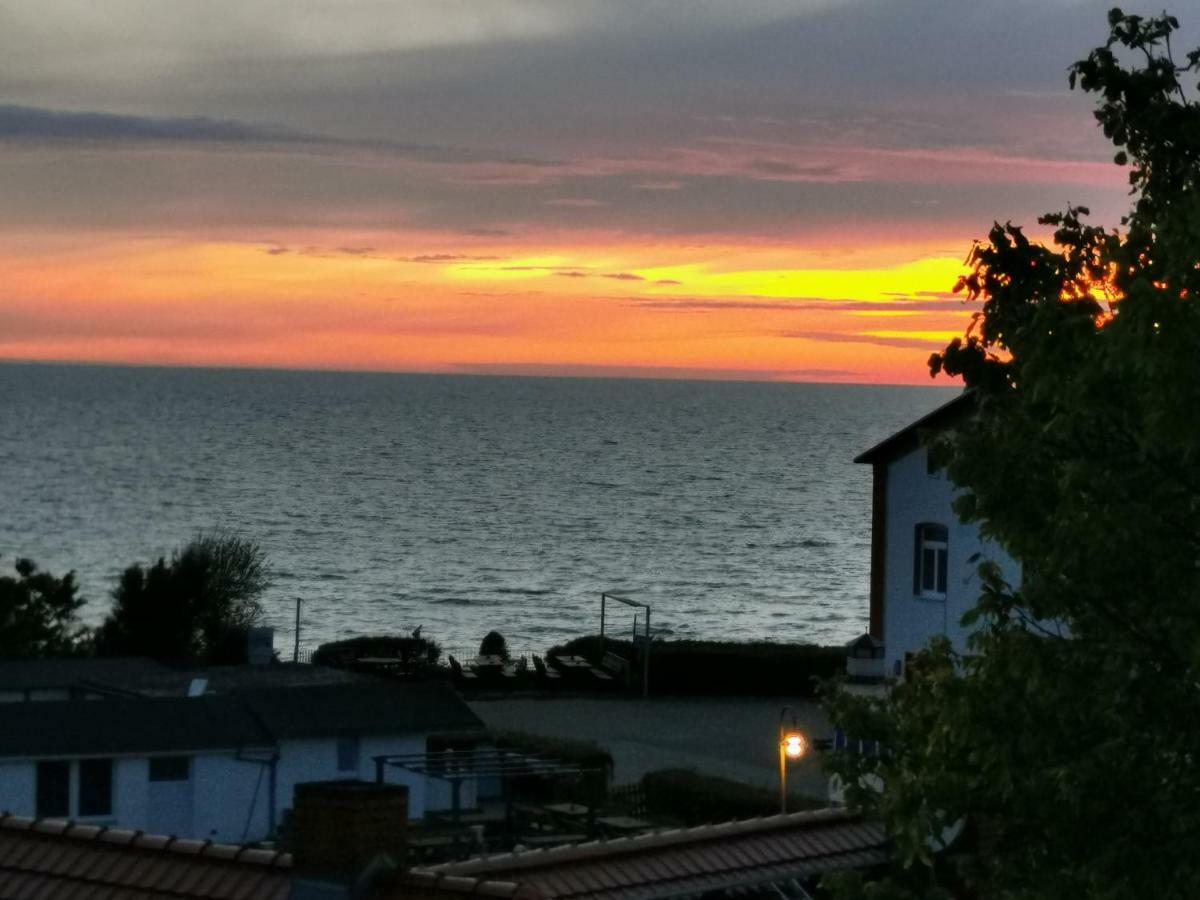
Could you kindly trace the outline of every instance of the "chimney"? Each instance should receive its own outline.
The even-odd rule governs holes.
[[[297,784],[288,828],[293,859],[292,900],[304,898],[352,898],[365,894],[373,877],[404,866],[408,809],[408,788],[401,785],[354,781],[327,781]]]

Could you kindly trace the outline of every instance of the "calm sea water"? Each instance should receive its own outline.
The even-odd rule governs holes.
[[[279,647],[290,650],[295,597],[303,597],[302,646],[353,634],[406,631],[419,627],[448,646],[466,648],[497,627],[515,647],[539,650],[562,638],[597,630],[600,591],[618,591],[652,604],[654,625],[680,637],[836,642],[850,638],[865,628],[869,563],[870,471],[851,462],[853,455],[954,394],[944,389],[829,385],[509,378],[0,364],[0,567],[27,555],[56,573],[74,568],[89,600],[88,619],[100,620],[120,569],[167,553],[202,528],[225,527],[258,540],[277,574],[266,604]],[[621,609],[614,627],[629,630],[633,612]]]

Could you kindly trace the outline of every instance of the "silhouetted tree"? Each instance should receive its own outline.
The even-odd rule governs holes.
[[[203,533],[173,554],[169,562],[163,557],[147,569],[135,564],[124,571],[113,593],[113,609],[95,637],[98,655],[143,655],[170,662],[200,661],[214,663],[244,661],[246,631],[262,619],[261,596],[271,581],[262,548],[256,543],[225,531]]]
[[[480,655],[488,655],[497,656],[506,661],[510,658],[506,640],[502,634],[494,630],[488,633],[482,640],[479,650]]]
[[[87,630],[79,624],[76,615],[85,602],[79,595],[73,571],[60,578],[39,570],[32,560],[22,558],[15,561],[16,577],[0,576],[0,658],[31,658],[70,655],[81,652],[86,646]]]
[[[910,678],[879,702],[837,696],[830,714],[850,735],[881,742],[879,755],[838,757],[834,767],[848,781],[852,798],[886,823],[900,866],[882,883],[846,876],[842,896],[1043,898],[1194,897],[1200,889],[1200,479],[1200,105],[1188,95],[1200,73],[1200,49],[1176,63],[1169,46],[1175,18],[1128,16],[1115,9],[1110,14],[1111,39],[1071,68],[1071,81],[1102,98],[1096,116],[1128,171],[1136,200],[1119,233],[1084,225],[1080,207],[1040,220],[1055,228],[1055,247],[1033,243],[1016,226],[997,224],[973,253],[961,287],[985,303],[973,330],[931,359],[932,371],[961,376],[976,398],[977,413],[933,449],[962,491],[955,511],[1005,547],[1023,567],[1020,586],[1007,585],[991,563],[980,568],[984,593],[964,621],[980,625],[962,657],[942,638],[916,657]],[[951,849],[943,849],[957,822],[966,827]]]

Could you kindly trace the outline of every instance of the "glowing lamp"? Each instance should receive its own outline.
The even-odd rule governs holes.
[[[786,734],[783,738],[782,747],[784,755],[789,759],[794,760],[798,759],[806,753],[807,747],[806,742],[802,734],[793,732]]]

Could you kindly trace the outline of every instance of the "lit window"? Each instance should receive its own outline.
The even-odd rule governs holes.
[[[113,763],[111,759],[90,759],[79,762],[79,785],[78,812],[80,816],[106,816],[112,814],[112,785]]]
[[[923,523],[916,526],[913,579],[915,596],[944,599],[947,592],[948,530],[944,525],[929,523]]]
[[[346,736],[338,738],[337,749],[337,765],[340,772],[358,771],[359,765],[359,739],[355,736]]]

